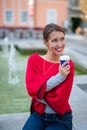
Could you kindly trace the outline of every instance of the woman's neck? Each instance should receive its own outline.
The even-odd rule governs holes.
[[[54,56],[48,53],[45,55],[44,54],[44,59],[50,62],[59,62],[59,56]]]

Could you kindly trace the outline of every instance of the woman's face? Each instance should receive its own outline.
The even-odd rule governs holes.
[[[45,41],[45,43],[48,48],[48,53],[49,51],[52,55],[59,56],[62,54],[65,47],[65,36],[63,32],[57,31],[53,31],[49,36],[49,37],[48,41]]]

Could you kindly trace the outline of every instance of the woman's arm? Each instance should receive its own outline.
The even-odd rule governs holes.
[[[46,91],[48,91],[57,86],[64,81],[70,72],[70,65],[66,62],[63,63],[63,64],[59,66],[59,71],[57,75],[56,73],[56,75],[51,77],[51,78],[47,80],[46,84],[47,86],[46,87]]]
[[[58,88],[57,86],[55,90],[55,87],[52,91],[52,89],[48,92],[45,94],[44,98],[45,100],[54,110],[59,112],[60,114],[62,110],[63,112],[66,106],[67,108],[67,104],[69,99],[73,84],[74,74],[74,65],[72,61],[70,61],[70,73],[66,79],[62,83],[58,85]]]
[[[46,91],[48,91],[57,86],[66,79],[58,73],[59,74],[57,74],[54,76],[53,76],[47,80],[46,85]]]
[[[26,87],[28,94],[32,97],[33,96],[34,97],[38,97],[36,98],[42,99],[46,89],[46,82],[48,78],[48,76],[44,75],[42,75],[38,68],[37,64],[36,57],[32,56],[30,57],[29,57],[26,69],[26,76],[25,77]]]

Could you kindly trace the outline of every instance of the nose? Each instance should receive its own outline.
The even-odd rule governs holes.
[[[57,44],[58,46],[62,46],[64,44],[60,41],[62,40],[58,40]]]

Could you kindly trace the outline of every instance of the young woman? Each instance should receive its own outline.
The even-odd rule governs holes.
[[[42,56],[37,53],[32,54],[28,59],[28,61],[26,71],[26,88],[28,92],[28,94],[32,97],[31,108],[31,113],[29,116],[29,118],[25,124],[23,128],[23,130],[72,130],[72,110],[68,101],[69,101],[69,99],[73,83],[74,71],[74,66],[72,61],[71,60],[70,58],[69,63],[65,62],[61,65],[59,59],[60,61],[60,56],[61,56],[64,50],[65,46],[65,33],[63,29],[59,26],[55,24],[49,24],[45,26],[43,30],[43,41],[47,48],[47,52],[46,54]]]

